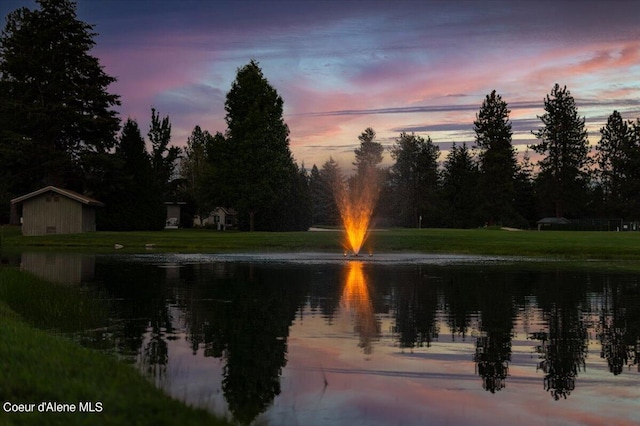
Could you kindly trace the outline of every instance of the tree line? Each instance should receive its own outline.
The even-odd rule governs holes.
[[[640,190],[640,119],[626,121],[618,111],[613,111],[604,127],[600,128],[600,140],[593,150],[589,145],[584,117],[579,116],[575,100],[568,89],[556,83],[544,100],[544,114],[540,116],[541,127],[531,132],[539,141],[527,148],[522,161],[518,161],[507,102],[494,90],[485,97],[473,123],[475,141],[472,146],[454,143],[443,161],[439,161],[440,149],[430,138],[402,132],[388,151],[394,161],[389,168],[380,167],[384,150],[382,144],[374,141],[376,132],[369,127],[360,137],[361,145],[356,150],[355,170],[357,175],[363,162],[368,162],[379,168],[379,175],[383,182],[377,214],[378,221],[385,225],[415,227],[448,227],[463,228],[498,225],[525,228],[532,227],[542,216],[573,219],[600,218],[640,220],[640,206],[636,195]],[[336,162],[331,158],[319,168],[314,165],[310,173],[310,184],[314,211],[313,223],[339,224],[339,213],[331,196],[332,181],[343,178]],[[528,149],[538,154],[540,158],[534,165]]]
[[[69,0],[37,0],[39,9],[20,8],[8,15],[0,39],[0,221],[9,221],[9,200],[49,184],[89,194],[105,203],[97,217],[99,230],[161,229],[166,221],[166,201],[186,201],[181,224],[190,227],[194,217],[205,218],[216,206],[236,209],[239,228],[249,230],[306,230],[312,225],[339,225],[340,218],[333,191],[338,182],[358,183],[368,169],[374,168],[380,191],[376,217],[379,225],[418,227],[474,227],[486,225],[530,227],[541,217],[640,219],[640,204],[636,197],[640,184],[640,120],[627,121],[615,110],[603,128],[594,151],[589,146],[584,117],[580,117],[571,91],[556,84],[545,98],[539,128],[531,132],[539,141],[530,147],[541,159],[534,164],[528,153],[518,162],[507,104],[495,90],[486,96],[474,120],[475,143],[455,143],[441,163],[439,147],[428,137],[402,132],[387,151],[394,164],[382,168],[385,150],[372,127],[363,130],[354,153],[352,176],[345,175],[333,158],[309,170],[295,162],[289,147],[289,129],[283,118],[283,100],[267,80],[255,59],[239,69],[225,100],[226,131],[212,134],[196,125],[183,150],[171,144],[171,120],[152,108],[147,144],[136,121],[130,118],[122,124],[115,110],[121,98],[107,89],[117,79],[106,74],[90,50],[95,44],[93,26],[77,19],[75,3]]]
[[[532,362],[519,367],[535,370],[537,379],[525,384],[557,400],[569,398],[580,382],[588,357],[602,360],[611,375],[635,374],[640,360],[640,316],[639,291],[634,281],[614,279],[612,274],[581,271],[519,271],[505,274],[495,269],[426,267],[400,271],[392,268],[370,268],[362,278],[371,294],[363,310],[345,303],[348,270],[357,264],[331,265],[318,274],[315,268],[283,268],[235,263],[216,269],[207,265],[186,265],[172,284],[160,269],[148,264],[134,264],[125,269],[97,262],[96,275],[102,277],[110,298],[126,301],[115,314],[120,332],[113,346],[120,355],[135,357],[140,353],[147,372],[166,376],[169,357],[167,341],[174,326],[167,300],[183,312],[184,342],[195,353],[216,359],[224,365],[222,391],[236,420],[249,424],[270,406],[281,390],[281,374],[287,363],[288,339],[294,323],[299,327],[307,315],[323,318],[324,326],[331,330],[345,310],[353,309],[353,346],[366,355],[379,351],[382,321],[391,321],[393,340],[399,351],[429,353],[434,343],[453,340],[470,343],[473,357],[458,359],[473,372],[467,361],[473,360],[478,382],[487,392],[496,393],[510,386],[510,367],[524,361],[514,356],[514,344],[526,337]],[[542,318],[516,339],[521,322],[534,317]],[[158,297],[158,292],[178,287],[177,298]],[[415,285],[424,281],[425,271],[432,278],[429,285]],[[227,301],[212,309],[211,300]]]

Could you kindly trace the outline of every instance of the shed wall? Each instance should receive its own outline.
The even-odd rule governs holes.
[[[82,205],[82,232],[92,232],[96,231],[96,209],[92,206]]]
[[[78,202],[56,193],[44,193],[23,202],[23,218],[22,231],[23,235],[37,235],[71,233],[78,233],[83,231],[83,213],[82,204]]]

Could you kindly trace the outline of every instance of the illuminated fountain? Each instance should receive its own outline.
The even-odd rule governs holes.
[[[345,240],[344,245],[346,250],[358,256],[368,236],[370,223],[372,216],[379,194],[379,188],[376,168],[370,168],[370,169],[352,181],[348,188],[344,180],[340,180],[334,188],[334,193],[345,231]]]

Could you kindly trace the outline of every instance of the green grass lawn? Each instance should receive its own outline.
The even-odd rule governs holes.
[[[379,252],[403,252],[530,256],[575,259],[640,260],[640,232],[533,231],[509,231],[498,229],[390,229],[372,231],[364,249]],[[223,232],[201,229],[168,230],[151,232],[100,232],[66,235],[22,237],[17,228],[3,227],[3,250],[22,250],[30,248],[51,249],[70,249],[95,252],[114,251],[114,244],[122,244],[125,252],[143,252],[146,244],[153,244],[156,251],[190,252],[237,252],[342,251],[342,233],[338,231],[316,232],[290,232],[284,233],[227,231]]]

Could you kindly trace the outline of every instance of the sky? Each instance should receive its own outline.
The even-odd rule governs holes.
[[[376,131],[378,141],[390,148],[401,132],[414,132],[440,146],[442,161],[452,143],[474,145],[473,122],[487,94],[494,90],[508,103],[514,133],[513,143],[521,155],[535,140],[531,133],[541,127],[544,100],[555,84],[566,85],[575,99],[580,116],[585,116],[591,145],[600,141],[600,129],[614,109],[632,121],[640,117],[640,1],[630,0],[447,1],[415,0],[371,1],[341,0],[181,0],[78,0],[78,18],[96,27],[96,45],[91,53],[100,59],[106,73],[119,79],[109,90],[121,96],[120,118],[134,118],[146,134],[152,107],[172,121],[172,144],[183,147],[196,124],[212,133],[226,131],[224,102],[238,69],[253,59],[258,61],[264,75],[284,100],[284,119],[290,130],[290,147],[296,161],[306,166],[321,165],[331,157],[347,169],[352,167],[353,151],[359,144],[358,136],[369,126]],[[1,16],[21,6],[36,8],[34,0],[4,0],[0,6]],[[384,164],[392,162],[387,150]]]

